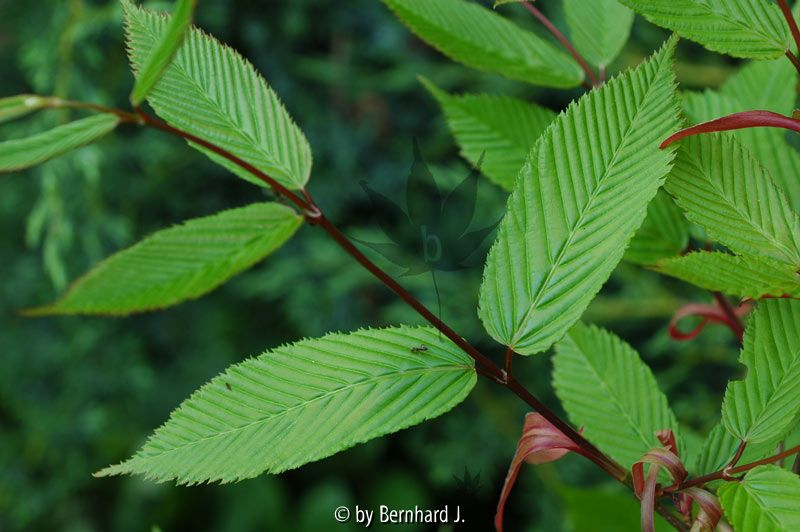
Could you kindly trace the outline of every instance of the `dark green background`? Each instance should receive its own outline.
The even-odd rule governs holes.
[[[229,174],[175,139],[125,126],[96,145],[27,173],[0,177],[0,530],[298,530],[357,530],[334,522],[333,509],[340,505],[426,507],[461,503],[471,529],[488,531],[504,475],[526,410],[518,400],[491,384],[481,383],[463,405],[444,417],[276,477],[264,476],[235,485],[180,488],[131,478],[93,479],[90,473],[129,456],[187,395],[227,366],[278,344],[335,330],[420,321],[314,228],[305,228],[279,253],[203,299],[160,313],[123,319],[83,318],[23,319],[17,310],[47,302],[95,262],[158,228],[264,198],[265,192]],[[349,233],[367,239],[380,240],[375,214],[358,183],[361,179],[402,203],[414,136],[446,189],[467,172],[435,104],[416,79],[421,73],[448,90],[513,94],[560,110],[581,91],[545,91],[454,65],[414,38],[377,0],[319,1],[200,0],[197,23],[247,56],[278,92],[311,141],[315,161],[310,190],[331,217]],[[0,97],[29,91],[123,106],[132,83],[125,56],[119,5],[113,1],[68,0],[0,1]],[[622,266],[585,317],[611,328],[642,350],[682,421],[703,434],[715,420],[726,380],[738,373],[735,347],[728,331],[711,328],[692,344],[674,344],[665,333],[669,316],[683,302],[709,297],[635,267]],[[636,503],[615,494],[613,486],[582,458],[571,456],[554,465],[524,468],[506,513],[509,530],[636,530]],[[480,267],[440,275],[445,320],[495,358],[502,352],[483,333],[475,313]],[[680,44],[678,72],[682,82],[697,86],[719,84],[732,65],[687,43]],[[558,405],[550,390],[547,355],[517,360],[519,376],[549,404]],[[615,69],[639,62],[663,40],[664,33],[637,19],[634,37]],[[0,127],[0,140],[26,134],[70,119],[71,114],[51,112]],[[504,194],[487,183],[481,185],[479,221],[494,221],[502,214]],[[429,275],[402,279],[424,303],[437,305]],[[511,5],[502,12],[534,30],[536,22]],[[557,0],[545,0],[543,6],[563,28]],[[480,477],[475,486],[462,485],[465,469]],[[377,256],[379,263],[396,274],[401,270]]]

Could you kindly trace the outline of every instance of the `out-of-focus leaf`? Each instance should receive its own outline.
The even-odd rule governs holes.
[[[176,7],[165,32],[156,46],[152,49],[151,54],[140,70],[133,90],[130,97],[132,105],[136,106],[140,105],[149,92],[158,82],[184,40],[185,35],[191,25],[193,13],[198,0],[178,0]]]
[[[677,278],[702,288],[740,297],[758,299],[768,295],[778,297],[785,295],[800,297],[800,275],[794,266],[771,258],[746,255],[736,256],[719,252],[694,252],[684,256],[659,261],[652,269]]]
[[[32,315],[69,314],[99,314],[122,315],[165,308],[187,300],[197,298],[207,293],[276,250],[292,236],[302,222],[302,218],[288,207],[274,203],[261,203],[226,211],[210,216],[191,220],[181,225],[157,232],[131,247],[108,258],[75,283],[62,298],[51,305],[27,312]]]
[[[536,85],[560,88],[570,88],[578,86],[585,78],[579,66],[572,58],[532,32],[524,30],[501,16],[470,1],[464,0],[382,0],[414,33],[452,59],[471,67],[499,74],[509,78],[528,82]]]
[[[24,94],[0,99],[0,123],[6,122],[26,115],[52,105],[53,101],[51,98],[43,97],[36,95]]]
[[[564,0],[564,9],[567,23],[570,29],[572,41],[577,50],[585,57],[590,64],[604,68],[616,58],[628,40],[635,13],[615,0]]]
[[[551,110],[513,98],[502,96],[478,95],[453,96],[439,89],[424,78],[423,83],[439,102],[447,118],[447,122],[461,149],[462,155],[473,165],[481,164],[479,170],[495,183],[507,190],[511,190],[526,159],[539,137],[557,115]]]
[[[254,477],[264,472],[279,473],[331,455],[362,442],[406,428],[443,414],[461,402],[475,385],[476,377],[473,361],[460,349],[432,328],[397,327],[377,330],[363,330],[348,334],[333,334],[280,347],[231,367],[202,387],[181,405],[135,456],[123,463],[103,469],[98,475],[138,474],[161,481],[175,480],[182,485],[211,481],[230,482]]]
[[[686,250],[689,242],[689,225],[680,210],[669,195],[660,190],[655,198],[648,206],[647,215],[642,225],[633,237],[623,259],[630,262],[644,265],[653,264],[662,259],[675,256]]]
[[[0,173],[17,171],[32,167],[40,164],[90,143],[107,134],[119,125],[119,118],[112,114],[100,114],[78,120],[26,138],[0,142]]]

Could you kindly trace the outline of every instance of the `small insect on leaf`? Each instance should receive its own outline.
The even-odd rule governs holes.
[[[231,384],[226,382],[225,384],[226,388],[230,391],[232,391],[232,386],[230,385]]]
[[[410,351],[414,353],[418,353],[427,351],[428,349],[426,346],[422,345],[418,346],[416,346],[411,348]]]

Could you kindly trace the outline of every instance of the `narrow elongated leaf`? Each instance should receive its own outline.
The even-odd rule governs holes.
[[[0,173],[19,171],[42,163],[88,144],[112,131],[119,123],[119,118],[111,114],[100,114],[78,120],[26,138],[0,142]]]
[[[583,81],[583,72],[573,59],[533,33],[522,29],[499,15],[472,2],[465,0],[382,0],[399,19],[419,37],[452,59],[474,68],[503,75],[507,78],[524,81],[537,85],[560,88],[569,88],[577,86]]]
[[[120,252],[107,259],[73,285],[62,299],[49,306],[29,311],[33,315],[63,314],[100,314],[123,315],[168,307],[184,301],[200,297],[267,256],[289,239],[302,222],[302,218],[288,207],[273,203],[261,203],[226,211],[210,216],[191,220],[181,225],[157,232],[128,249]]]
[[[702,288],[744,298],[747,297],[757,299],[767,296],[779,297],[785,295],[800,297],[800,275],[794,266],[771,258],[745,255],[738,256],[717,252],[695,252],[684,256],[663,260],[654,266],[655,270],[688,282]]]
[[[567,23],[570,29],[573,44],[577,49],[591,64],[604,68],[616,58],[626,43],[629,37],[635,13],[615,0],[564,0],[564,9]]]
[[[264,472],[277,473],[326,457],[357,444],[413,425],[445,413],[463,400],[475,384],[476,376],[472,360],[434,329],[399,327],[379,330],[363,330],[349,334],[334,334],[281,347],[233,366],[201,388],[182,404],[134,457],[123,463],[103,470],[98,475],[140,474],[160,481],[175,480],[182,485],[210,481],[229,482],[256,476]]]
[[[186,33],[191,26],[193,13],[198,0],[177,0],[176,8],[168,26],[157,45],[152,50],[151,54],[141,69],[130,98],[134,106],[139,106],[148,93],[159,81],[164,71],[169,65],[178,49],[183,42]]]
[[[159,81],[147,95],[147,100],[161,117],[173,126],[194,134],[221,147],[266,173],[288,188],[301,189],[308,180],[312,163],[311,149],[305,137],[284,108],[278,97],[252,65],[233,50],[193,27]],[[169,28],[170,18],[133,5],[127,0],[123,0],[130,59],[134,71],[138,76]],[[266,185],[244,170],[204,148],[193,145],[215,161],[241,177],[260,186]]]
[[[602,450],[628,469],[650,449],[663,446],[655,434],[658,430],[671,429],[678,437],[679,431],[678,424],[652,373],[632,347],[609,332],[599,328],[577,323],[556,346],[553,377],[556,392],[572,423],[584,428],[583,435]]]
[[[774,183],[768,173],[748,151],[734,138],[716,133],[687,138],[683,141],[666,187],[686,213],[687,217],[705,228],[710,236],[727,246],[736,253],[771,257],[790,264],[800,265],[800,218],[792,209],[783,193]]]
[[[773,465],[765,465],[753,469],[747,473],[743,482],[728,482],[719,489],[718,493],[726,517],[737,532],[792,532],[800,530],[800,477],[793,473]]]
[[[744,344],[740,357],[740,362],[749,369],[743,381],[736,381],[729,383],[723,403],[722,415],[725,426],[735,437],[748,442],[777,442],[791,429],[799,414],[800,396],[800,301],[788,299],[772,299],[759,302],[757,309],[750,319],[745,333]]]
[[[0,99],[0,124],[26,115],[52,105],[53,99],[36,95],[25,94]]]
[[[703,443],[703,446],[691,470],[697,475],[709,474],[724,469],[734,457],[740,444],[739,440],[728,432],[723,423],[719,422],[712,430]],[[776,446],[769,442],[762,442],[747,445],[739,461],[740,464],[752,462],[766,457],[775,452]]]
[[[678,255],[687,248],[689,241],[689,226],[682,213],[670,196],[660,190],[654,200],[649,204],[646,217],[642,225],[632,239],[624,257],[627,261],[639,264],[653,264],[662,259]]]
[[[790,38],[786,24],[777,6],[766,0],[619,0],[623,3],[655,24],[674,31],[683,37],[701,44],[710,50],[744,58],[770,59],[779,58],[789,46]]]
[[[628,242],[645,217],[647,206],[671,168],[673,153],[658,149],[658,143],[677,127],[677,120],[672,63],[675,40],[671,39],[652,59],[581,98],[556,119],[536,144],[508,202],[507,212],[487,261],[480,293],[480,316],[490,336],[521,354],[529,355],[546,350],[576,321],[622,257]]]
[[[736,113],[756,109],[769,111],[790,116],[795,107],[796,88],[798,81],[797,70],[784,58],[774,61],[754,61],[742,68],[725,82],[719,92],[709,90],[702,93],[687,93],[684,99],[684,111],[693,125]],[[767,169],[777,184],[785,193],[795,211],[800,212],[800,170],[800,153],[786,141],[786,131],[774,128],[750,128],[724,134],[738,138],[744,147]]]
[[[422,81],[439,102],[447,118],[448,124],[460,147],[462,155],[475,166],[481,161],[480,170],[491,180],[508,191],[512,189],[517,176],[533,146],[546,128],[557,115],[551,110],[513,98],[502,96],[476,95],[451,96],[426,80]]]

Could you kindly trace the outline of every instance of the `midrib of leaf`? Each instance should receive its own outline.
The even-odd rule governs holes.
[[[634,432],[638,434],[645,446],[652,446],[653,443],[649,437],[640,430],[640,425],[628,412],[624,407],[618,396],[611,387],[610,388],[606,382],[588,357],[582,356],[587,361],[587,365],[592,371],[603,388],[607,391],[607,395],[613,398],[613,403],[622,415],[630,424],[634,428]],[[580,348],[578,351],[583,352]]]
[[[179,445],[173,445],[170,449],[157,453],[147,454],[148,458],[165,456],[177,451],[186,449],[205,442],[226,436],[230,434],[245,430],[255,425],[278,419],[289,413],[309,406],[330,397],[356,388],[385,380],[402,380],[408,376],[428,374],[438,372],[471,370],[469,365],[450,365],[410,370],[403,370],[388,374],[380,375],[359,381],[325,393],[319,396],[299,404],[284,409],[280,412],[266,416],[237,427],[210,435]],[[247,378],[243,375],[237,374],[237,378]],[[221,405],[215,404],[217,408],[224,409]],[[294,386],[299,383],[290,383]]]
[[[252,149],[276,166],[280,165],[288,176],[293,176],[293,168],[285,166],[276,158],[263,149],[260,141],[250,136],[234,118],[221,111],[217,102],[208,95],[208,90],[184,69],[179,62],[173,61],[170,67],[181,73],[182,77],[202,95],[205,107],[230,126],[231,130],[246,143],[241,146],[247,150]],[[148,34],[150,38],[157,42],[159,36],[153,32],[152,28],[142,23],[143,30]],[[256,110],[253,105],[254,97],[246,98],[248,108],[255,117]],[[235,53],[228,45],[220,43],[221,48],[214,61],[220,64],[219,55],[223,49]],[[207,38],[211,38],[198,28],[194,28]],[[163,19],[168,17],[159,13],[155,15]],[[281,132],[285,138],[288,133],[282,129],[281,123]],[[245,83],[241,85],[250,93]],[[244,65],[245,69],[252,68],[248,65]],[[231,61],[238,61],[239,59],[235,57]],[[187,42],[191,39],[187,35]]]
[[[782,524],[775,514],[770,511],[771,507],[770,503],[758,495],[759,490],[751,490],[749,485],[745,480],[738,485],[745,490],[747,494],[758,506],[762,511],[761,516],[767,518],[772,523],[776,530],[782,530]]]
[[[545,279],[523,318],[516,326],[517,331],[512,338],[512,349],[526,332],[527,324],[536,310],[550,283],[555,272],[560,266],[565,254],[570,247],[579,227],[583,224],[584,216],[590,211],[597,196],[604,192],[605,181],[617,162],[617,158],[627,145],[627,141],[632,130],[637,126],[644,105],[640,105],[635,115],[621,137],[621,141],[617,146],[608,165],[607,165],[598,181],[597,185],[573,226],[565,243],[550,267]],[[658,68],[653,75],[653,79],[641,100],[642,102],[646,102],[654,88],[658,70],[664,66],[660,64]],[[551,244],[546,230],[544,234],[549,253],[551,249]],[[539,142],[540,146],[548,132],[544,133]],[[544,200],[540,191],[539,200],[542,205]],[[530,276],[526,277],[526,282],[530,283]],[[562,204],[563,212],[567,211]],[[563,196],[560,197],[563,205]],[[538,148],[536,151],[538,159]],[[550,126],[555,127],[555,123]]]

